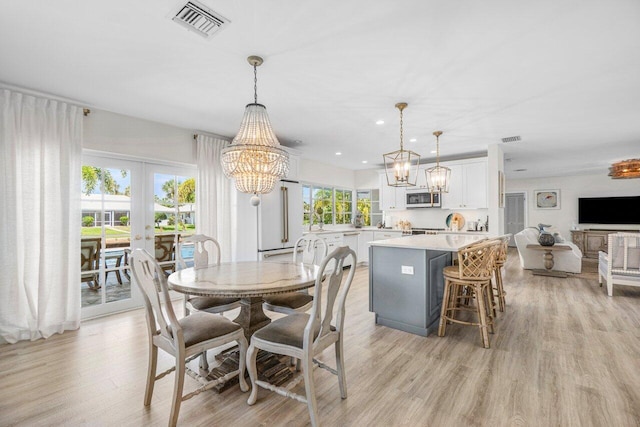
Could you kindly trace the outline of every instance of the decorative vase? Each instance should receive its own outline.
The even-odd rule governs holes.
[[[555,244],[555,240],[554,236],[550,233],[546,231],[541,231],[538,237],[538,241],[541,246],[552,246]]]

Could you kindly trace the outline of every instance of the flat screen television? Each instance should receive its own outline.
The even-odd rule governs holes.
[[[640,224],[640,196],[634,196],[630,197],[610,197],[588,198],[579,198],[578,203],[578,215],[579,223],[584,224]]]

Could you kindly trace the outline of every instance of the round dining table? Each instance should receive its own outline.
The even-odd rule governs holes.
[[[240,313],[234,321],[242,327],[249,341],[254,332],[270,323],[271,319],[264,313],[262,305],[264,296],[283,293],[287,293],[313,287],[319,270],[319,266],[300,263],[273,261],[247,261],[243,262],[222,263],[217,265],[198,268],[193,267],[180,270],[171,274],[168,278],[169,288],[177,292],[191,295],[204,296],[239,297],[241,306]]]

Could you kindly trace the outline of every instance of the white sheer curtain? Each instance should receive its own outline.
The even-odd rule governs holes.
[[[235,226],[232,188],[232,182],[224,176],[220,161],[222,149],[228,145],[227,141],[206,135],[198,135],[196,142],[197,163],[196,208],[196,232],[213,237],[221,244],[221,258],[223,262],[235,260],[236,256]]]
[[[33,340],[80,327],[80,203],[79,199],[82,134],[82,108],[64,103],[0,88],[0,161],[2,172],[0,176],[0,266],[0,339],[13,343],[20,340]]]

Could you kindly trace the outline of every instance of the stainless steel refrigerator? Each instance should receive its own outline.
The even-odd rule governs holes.
[[[303,215],[302,186],[298,181],[281,180],[271,193],[262,195],[258,213],[258,254],[260,259],[280,254],[290,254],[295,243],[303,234]]]

